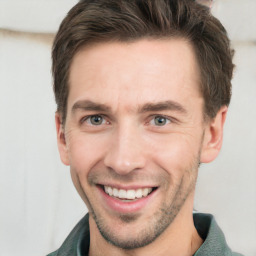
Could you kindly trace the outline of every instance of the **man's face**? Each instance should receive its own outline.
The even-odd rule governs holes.
[[[70,73],[70,90],[68,100],[67,117],[65,127],[65,147],[66,151],[61,153],[64,163],[71,165],[71,173],[74,184],[80,195],[85,202],[101,235],[112,244],[122,248],[135,248],[143,246],[153,241],[165,231],[169,229],[176,215],[183,211],[188,200],[192,201],[204,133],[203,110],[203,99],[199,91],[199,71],[191,45],[180,38],[166,40],[143,40],[131,43],[107,43],[95,45],[84,49],[77,53],[72,62]]]

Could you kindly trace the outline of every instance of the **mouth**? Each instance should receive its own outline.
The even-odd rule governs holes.
[[[98,185],[99,192],[102,196],[102,204],[108,209],[115,212],[122,213],[134,213],[139,211],[143,209],[150,204],[157,193],[158,187],[151,187],[133,188],[129,188],[125,189],[112,186],[104,185]]]
[[[102,186],[102,187],[106,194],[107,194],[112,197],[123,201],[126,202],[137,200],[147,196],[157,189],[156,187],[152,187],[135,189],[127,189],[129,190],[114,188],[116,187],[106,186]]]

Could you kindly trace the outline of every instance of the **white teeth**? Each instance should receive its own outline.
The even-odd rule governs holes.
[[[142,191],[142,195],[145,196],[148,194],[148,189],[146,188],[145,187]]]
[[[135,195],[136,197],[137,198],[141,198],[142,196],[142,189],[138,189],[138,191],[137,189]]]
[[[113,190],[113,194],[116,198],[118,195],[118,191],[115,187]]]
[[[105,192],[111,196],[113,196],[122,199],[126,199],[133,200],[137,198],[139,198],[146,197],[152,190],[152,188],[146,188],[134,190],[128,190],[113,188],[108,186],[104,186],[104,188]]]
[[[119,189],[119,192],[118,197],[122,199],[126,198],[126,191],[121,189],[120,191]]]
[[[108,187],[107,192],[111,197],[113,194],[112,188],[110,187]]]
[[[126,198],[129,199],[135,199],[135,190],[128,190],[126,194]]]
[[[142,190],[142,194],[144,197],[148,195],[152,190],[152,188],[145,188]]]

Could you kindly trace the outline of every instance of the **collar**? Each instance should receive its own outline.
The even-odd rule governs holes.
[[[240,254],[233,253],[230,249],[227,244],[223,233],[217,224],[213,216],[209,214],[193,213],[194,224],[199,234],[204,241],[204,242],[194,255],[195,256],[204,256],[208,255],[215,256],[243,256]],[[87,256],[88,254],[90,242],[89,219],[89,214],[87,213],[84,218],[80,220],[80,221],[71,232],[62,245],[58,250],[48,255],[49,256]]]

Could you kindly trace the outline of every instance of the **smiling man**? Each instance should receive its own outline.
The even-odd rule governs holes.
[[[220,229],[211,215],[193,214],[193,203],[199,164],[213,161],[218,155],[222,145],[223,129],[231,92],[231,81],[233,69],[232,58],[233,53],[225,30],[218,20],[211,15],[208,8],[190,0],[97,0],[88,0],[79,2],[68,14],[62,23],[55,39],[53,50],[53,70],[55,95],[58,108],[55,116],[60,157],[63,163],[70,166],[72,180],[79,194],[87,206],[89,212],[77,225],[59,249],[49,255],[88,255],[92,256],[103,255],[168,255],[172,256],[205,255],[217,256],[230,255],[238,255],[230,250]]]

